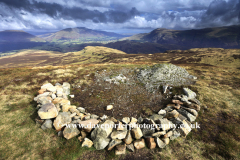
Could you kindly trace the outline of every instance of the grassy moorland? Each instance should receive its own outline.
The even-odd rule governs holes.
[[[240,159],[240,50],[231,49],[227,50],[221,49],[193,49],[185,51],[176,50],[165,53],[161,53],[146,55],[129,55],[113,50],[94,48],[90,48],[92,49],[69,54],[54,53],[52,52],[46,55],[44,50],[34,56],[35,51],[31,51],[0,58],[0,102],[0,109],[1,113],[0,124],[0,159],[195,159]],[[118,73],[127,69],[131,70],[136,68],[157,63],[172,63],[184,68],[191,74],[198,77],[198,82],[190,87],[193,91],[197,92],[198,98],[203,104],[199,116],[196,121],[200,124],[200,129],[193,129],[191,133],[185,138],[179,138],[173,141],[164,149],[155,149],[151,150],[146,148],[137,150],[133,153],[129,152],[125,155],[119,156],[115,156],[114,151],[98,151],[93,148],[87,149],[81,147],[81,144],[76,137],[69,140],[64,139],[57,136],[57,132],[53,130],[43,131],[35,121],[37,114],[35,109],[36,105],[33,99],[42,84],[47,81],[54,84],[57,82],[61,83],[66,81],[74,85],[79,85],[85,88],[94,87],[95,74],[105,72]],[[140,114],[146,115],[150,112],[154,112],[155,108],[148,107],[141,110]],[[92,101],[83,103],[87,106],[89,105],[93,106],[99,102],[92,99],[88,99]],[[76,95],[82,92],[75,88],[72,88],[71,92]],[[145,92],[140,92],[141,97],[149,94]],[[141,101],[135,100],[136,105],[140,105]],[[124,95],[124,88],[119,88],[122,93]],[[177,87],[175,93],[181,92]],[[90,90],[81,95],[87,95]],[[27,58],[32,58],[31,63]],[[83,56],[87,59],[83,60]]]

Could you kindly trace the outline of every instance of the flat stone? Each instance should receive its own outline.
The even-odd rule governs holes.
[[[72,126],[75,124],[70,124],[69,123],[70,127],[65,127],[64,131],[63,129],[63,134],[66,139],[70,139],[78,135],[79,133],[80,135],[80,132],[77,128],[76,126],[76,128]]]
[[[48,120],[50,119],[46,120],[45,121],[42,125],[41,127],[43,130],[50,129],[51,129],[53,124],[52,120]]]
[[[184,107],[180,107],[183,109],[187,111],[196,117],[198,117],[198,112],[194,109]]]
[[[157,132],[152,134],[153,137],[159,137],[166,134],[166,131],[160,131],[162,132]]]
[[[164,142],[157,137],[155,137],[155,141],[158,147],[160,148],[164,148],[166,145]]]
[[[46,103],[48,104],[42,105],[42,107],[38,110],[38,114],[41,119],[49,119],[54,118],[58,116],[58,111],[54,104],[50,103]]]
[[[134,141],[134,147],[137,149],[141,149],[145,147],[145,142],[143,138],[141,139],[137,139],[139,140]]]
[[[131,144],[133,140],[131,135],[131,131],[128,131],[127,135],[126,135],[125,139],[122,140],[127,144]]]
[[[134,146],[132,143],[128,145],[127,144],[127,149],[128,149],[132,152],[134,152],[135,151]]]
[[[43,85],[42,84],[41,89],[46,89],[47,90],[49,88],[54,87],[51,83],[47,83]]]
[[[56,130],[61,130],[61,128],[65,125],[70,123],[71,121],[70,112],[60,112],[59,114],[54,121],[54,123],[53,124]]]
[[[139,127],[135,127],[137,128],[134,128],[131,130],[132,134],[135,139],[140,139],[143,135],[143,134],[140,128]]]
[[[92,131],[92,129],[96,127],[96,125],[100,122],[98,120],[94,119],[88,119],[90,120],[80,121],[79,125],[80,123],[81,129],[82,127],[84,131],[88,132],[88,133]]]
[[[93,143],[90,139],[86,138],[84,138],[84,142],[82,143],[82,147],[86,147],[91,148],[93,144]]]
[[[122,143],[122,140],[116,139],[111,139],[113,140],[109,143],[108,148],[108,150],[112,150],[115,146]]]
[[[123,145],[118,145],[116,146],[115,155],[121,155],[126,153],[126,145],[125,144]]]
[[[149,149],[153,149],[156,148],[156,144],[154,140],[155,139],[151,137],[147,137],[149,138],[146,138],[146,142],[147,146]]]

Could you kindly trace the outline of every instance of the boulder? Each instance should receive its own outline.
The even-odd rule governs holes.
[[[191,127],[187,122],[185,119],[183,122],[182,120],[182,124],[178,131],[180,132],[182,136],[187,136],[187,134],[191,131]]]
[[[54,121],[54,123],[53,124],[56,130],[60,130],[63,126],[70,123],[71,121],[70,112],[60,112],[59,114]]]
[[[100,126],[94,129],[91,134],[91,139],[94,140],[98,137],[100,137],[107,138],[111,133],[113,129],[114,123],[113,121],[107,120],[102,124],[100,124]]]
[[[73,127],[76,125],[72,124],[69,124],[70,127],[65,127],[63,131],[63,134],[66,139],[70,139],[78,135],[79,133],[80,135],[80,132],[77,127]]]
[[[49,119],[54,118],[58,116],[58,111],[54,104],[50,103],[49,103],[42,105],[42,107],[38,110],[38,114],[41,119]]]
[[[97,136],[93,142],[94,144],[94,148],[95,146],[96,150],[101,150],[107,147],[108,143],[109,145],[110,139],[109,138],[105,138],[100,136]]]
[[[143,138],[141,139],[137,139],[139,140],[134,141],[134,147],[137,149],[141,149],[145,147],[145,142]]]
[[[82,147],[86,147],[91,148],[93,144],[93,143],[90,139],[86,138],[84,138],[84,142],[82,143]]]

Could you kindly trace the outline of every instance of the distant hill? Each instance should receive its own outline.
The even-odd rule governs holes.
[[[13,50],[27,49],[32,48],[38,46],[40,46],[46,43],[47,42],[43,39],[39,37],[37,37],[28,33],[24,31],[18,30],[7,30],[5,31],[1,31],[0,34],[0,52],[7,52]],[[0,55],[1,57],[1,53]]]
[[[46,42],[45,40],[41,38],[30,34],[24,31],[20,30],[7,30],[5,31],[1,31],[0,34],[0,42]]]
[[[81,40],[83,41],[87,39],[95,40],[99,38],[105,37],[109,37],[120,38],[126,37],[126,36],[111,32],[107,32],[103,31],[94,30],[83,27],[79,27],[75,28],[69,28],[53,33],[52,33],[41,35],[38,36],[50,42],[54,41],[71,40]]]
[[[125,38],[123,40],[139,41],[146,42],[156,43],[164,45],[170,45],[168,44],[175,45],[181,48],[178,49],[202,48],[212,47],[231,48],[240,48],[240,25],[236,26],[232,26],[213,28],[197,29],[189,30],[185,30],[181,31],[177,30],[172,30],[160,28],[156,29],[149,33],[145,34],[140,34]]]

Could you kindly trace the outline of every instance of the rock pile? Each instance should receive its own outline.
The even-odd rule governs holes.
[[[167,85],[175,86],[188,85],[193,83],[197,78],[197,77],[190,75],[185,69],[175,65],[171,64],[157,64],[155,65],[150,67],[144,68],[139,69],[137,72],[137,76],[138,80],[144,84],[148,90],[153,91],[154,89],[158,89],[159,86]]]
[[[196,119],[198,115],[198,111],[200,110],[200,103],[196,98],[196,93],[187,88],[184,88],[185,95],[176,95],[172,100],[172,104],[168,104],[166,108],[162,109],[156,114],[151,115],[149,118],[143,118],[125,117],[121,120],[117,120],[113,117],[109,117],[105,116],[101,117],[86,112],[84,108],[77,106],[71,105],[68,96],[70,93],[70,84],[65,82],[62,85],[58,83],[54,86],[49,83],[43,85],[39,91],[39,95],[33,99],[38,102],[37,103],[38,114],[41,119],[42,124],[41,128],[44,130],[54,127],[60,137],[62,136],[68,139],[78,136],[78,140],[82,143],[82,147],[90,147],[94,146],[98,151],[106,148],[109,150],[115,149],[115,155],[125,154],[126,149],[133,152],[136,149],[140,149],[146,146],[151,149],[158,147],[159,148],[164,148],[173,140],[181,136],[187,136],[191,130],[192,124]],[[115,106],[110,105],[105,108],[110,109]]]

